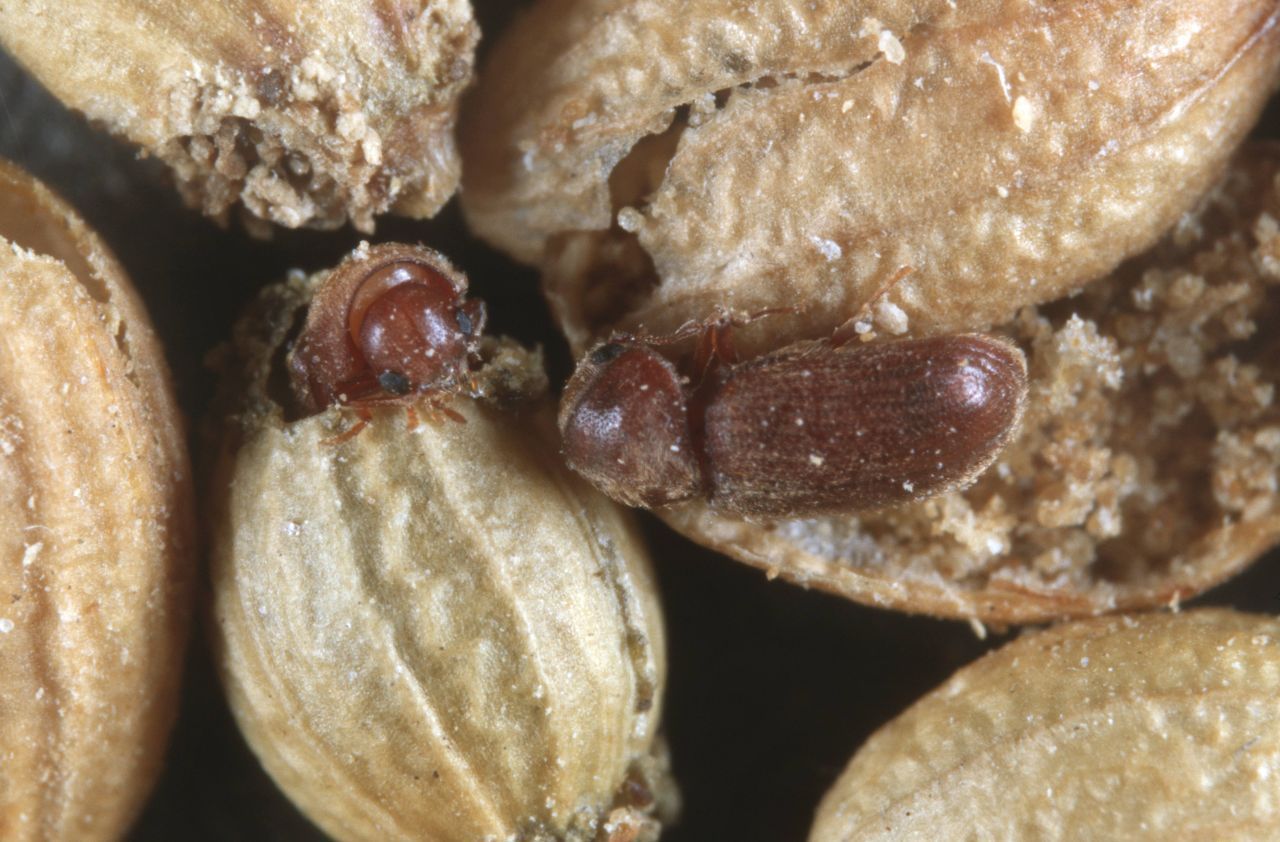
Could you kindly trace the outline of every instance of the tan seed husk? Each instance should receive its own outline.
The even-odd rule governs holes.
[[[817,338],[855,316],[868,339],[982,329],[1006,334],[1027,351],[1032,391],[1021,435],[973,488],[922,503],[849,517],[744,520],[712,514],[699,502],[660,513],[681,533],[780,577],[880,606],[998,623],[1034,621],[1175,603],[1225,579],[1280,539],[1274,322],[1276,305],[1274,151],[1249,153],[1199,211],[1191,209],[1218,176],[1274,86],[1280,55],[1280,11],[1270,0],[1095,2],[1050,6],[1025,1],[822,4],[697,4],[664,22],[665,3],[635,0],[602,15],[599,2],[568,0],[532,9],[499,43],[464,119],[469,168],[462,203],[477,233],[542,269],[547,294],[571,344],[579,352],[614,329],[660,334],[725,307],[742,314],[772,307],[795,308],[734,330],[744,357]],[[1080,297],[1053,302],[1111,271]],[[1119,261],[1150,245],[1150,255],[1118,268]]]
[[[13,842],[90,842],[120,839],[139,811],[158,774],[176,711],[181,657],[185,648],[193,545],[192,492],[186,445],[161,350],[140,301],[115,258],[69,207],[15,166],[0,161],[0,466],[0,837]]]
[[[218,661],[237,721],[271,776],[309,817],[338,840],[521,840],[525,842],[604,842],[616,828],[653,840],[659,824],[650,814],[673,798],[657,736],[665,674],[664,633],[652,575],[638,537],[619,509],[568,472],[556,456],[550,413],[530,392],[542,379],[539,358],[511,344],[489,343],[488,365],[477,374],[481,392],[501,402],[455,398],[449,405],[466,423],[439,418],[408,430],[403,408],[383,407],[368,428],[339,445],[332,440],[356,420],[339,408],[288,422],[277,394],[285,342],[323,273],[270,289],[237,331],[231,377],[234,408],[225,425],[224,453],[214,488],[214,607]]]
[[[462,204],[476,233],[522,260],[544,266],[546,289],[578,351],[612,328],[643,326],[659,334],[724,305],[746,311],[791,306],[798,315],[771,319],[741,333],[744,350],[770,350],[800,338],[821,338],[858,311],[904,266],[916,271],[886,294],[915,334],[977,329],[1008,320],[1020,306],[1053,300],[1112,269],[1121,259],[1148,246],[1207,189],[1262,107],[1280,61],[1280,13],[1271,0],[1105,0],[1049,5],[1023,0],[783,3],[738,4],[712,0],[679,6],[653,0],[565,0],[538,5],[503,34],[467,107],[461,134],[467,157]]]
[[[460,171],[452,132],[459,95],[470,81],[472,58],[478,33],[468,0],[322,0],[304,3],[282,0],[190,4],[182,0],[37,0],[0,5],[0,43],[62,101],[169,164],[187,203],[222,220],[238,205],[254,231],[265,233],[270,226],[336,228],[348,220],[362,230],[372,230],[374,216],[390,211],[420,218],[433,215],[455,191]]]
[[[1249,148],[1237,159],[1226,180],[1153,251],[1127,264],[1076,298],[1024,311],[1006,329],[1028,352],[1030,391],[1021,432],[975,486],[921,503],[856,516],[753,522],[713,515],[700,503],[665,511],[667,521],[695,539],[790,580],[876,605],[996,623],[1025,622],[1165,605],[1189,598],[1235,573],[1280,540],[1280,337],[1274,327],[1280,315],[1280,146]]]
[[[1276,780],[1280,748],[1280,623],[1273,618],[1222,610],[1198,610],[1179,615],[1154,614],[1083,621],[1024,636],[963,669],[870,737],[820,804],[809,842],[928,839],[1053,840],[1101,839],[1272,840],[1280,836],[1280,785]]]

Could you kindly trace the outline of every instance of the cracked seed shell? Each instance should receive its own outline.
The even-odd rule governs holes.
[[[335,228],[350,220],[358,229],[372,230],[374,216],[390,211],[417,218],[432,216],[454,192],[460,172],[452,131],[459,96],[469,82],[477,31],[468,0],[254,0],[232,4],[150,0],[28,0],[0,4],[0,43],[61,100],[170,165],[186,203],[222,220],[239,204],[253,230],[266,233],[269,226]]]
[[[1280,62],[1280,12],[1271,0],[1107,0],[1047,5],[1029,0],[783,3],[740,4],[709,0],[679,6],[660,0],[562,0],[537,5],[505,32],[494,49],[460,127],[467,160],[462,203],[474,231],[510,254],[545,269],[547,292],[572,343],[579,351],[617,326],[663,333],[725,305],[749,312],[774,307],[798,308],[797,316],[774,318],[743,334],[748,349],[771,350],[799,339],[819,339],[854,314],[904,265],[916,271],[887,294],[915,334],[982,329],[1010,318],[1021,306],[1055,299],[1110,270],[1123,258],[1147,247],[1209,187],[1263,106]]]
[[[1003,330],[1027,351],[1029,392],[1020,432],[985,474],[966,490],[910,505],[857,516],[764,521],[719,517],[700,504],[667,509],[663,519],[696,540],[796,583],[885,607],[992,623],[1027,622],[1177,604],[1232,576],[1280,541],[1280,236],[1280,146],[1269,144],[1244,148],[1221,183],[1152,250],[1134,259],[1074,298],[1022,310]]]
[[[852,316],[868,338],[986,329],[1009,337],[1027,352],[1031,392],[1021,434],[972,488],[936,499],[860,516],[767,520],[717,516],[698,503],[660,513],[682,534],[780,577],[871,604],[994,623],[1029,622],[1168,604],[1192,596],[1244,567],[1279,538],[1276,383],[1275,150],[1248,152],[1212,187],[1274,85],[1280,54],[1280,9],[1262,0],[1095,2],[1050,6],[1028,2],[820,4],[816,6],[700,4],[664,27],[665,4],[643,0],[609,7],[577,0],[532,9],[497,45],[464,123],[469,165],[463,205],[476,232],[542,269],[545,289],[571,345],[580,352],[614,329],[662,335],[687,319],[778,306],[799,311],[756,320],[733,335],[745,357],[829,335]],[[915,270],[881,294],[883,282],[906,265]],[[1151,245],[1134,263],[1115,264]]]

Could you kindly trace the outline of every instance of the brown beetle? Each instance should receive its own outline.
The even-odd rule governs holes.
[[[594,348],[583,358],[565,390],[558,419],[569,466],[612,497],[631,506],[662,506],[703,496],[716,511],[749,516],[784,517],[869,510],[930,497],[971,483],[1006,446],[1021,417],[1028,389],[1024,354],[1007,340],[978,334],[954,335],[863,345],[831,339],[798,343],[745,362],[735,361],[727,342],[730,319],[722,317],[677,332],[701,331],[703,338],[692,369],[696,379],[692,384],[654,346],[669,341],[621,334]]]
[[[482,301],[465,299],[466,279],[441,254],[419,246],[384,244],[358,249],[335,268],[315,293],[299,338],[287,360],[292,389],[308,413],[314,414],[336,404],[356,409],[360,421],[333,441],[338,443],[357,434],[370,422],[372,406],[399,403],[408,406],[411,427],[417,423],[412,403],[426,395],[428,408],[461,422],[463,417],[442,403],[447,395],[474,392],[470,369],[486,319]]]

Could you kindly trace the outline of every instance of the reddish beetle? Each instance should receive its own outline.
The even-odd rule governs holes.
[[[465,301],[466,280],[443,256],[426,248],[395,244],[360,248],[336,267],[316,292],[297,343],[289,355],[288,368],[293,389],[307,411],[314,414],[332,405],[350,406],[358,412],[359,422],[333,441],[343,441],[359,433],[371,418],[370,407],[401,402],[409,408],[411,425],[417,424],[411,403],[426,395],[431,409],[462,422],[462,417],[442,403],[445,396],[474,391],[470,369],[485,321],[484,305],[478,300]]]
[[[735,362],[726,342],[730,319],[722,317],[677,332],[699,331],[703,336],[692,385],[654,346],[670,340],[620,335],[594,348],[583,359],[566,387],[558,419],[569,465],[616,500],[635,506],[662,506],[702,496],[719,512],[762,517],[787,517],[870,510],[936,495],[968,484],[991,463],[1008,442],[1022,415],[1027,389],[1025,357],[1011,342],[985,335],[955,335],[863,345],[826,340],[799,343],[745,362]]]

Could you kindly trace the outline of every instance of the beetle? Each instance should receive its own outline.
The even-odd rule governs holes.
[[[717,512],[750,517],[779,518],[873,510],[933,496],[968,485],[995,459],[1016,431],[1027,399],[1026,357],[1012,342],[989,335],[961,334],[863,344],[833,338],[796,343],[747,361],[737,361],[727,337],[733,319],[722,315],[658,338],[619,333],[590,350],[578,365],[563,394],[558,420],[567,464],[614,499],[632,506],[661,507],[701,497]],[[688,378],[657,348],[692,332],[702,335]]]
[[[443,402],[450,395],[475,393],[471,370],[487,315],[482,301],[466,299],[467,280],[443,256],[429,249],[397,243],[359,248],[331,272],[316,291],[296,343],[288,356],[287,365],[293,392],[309,415],[334,405],[354,408],[359,421],[331,442],[337,443],[355,436],[371,421],[371,407],[400,403],[408,408],[411,428],[418,422],[413,404],[425,396],[429,410],[460,422],[465,419]]]

